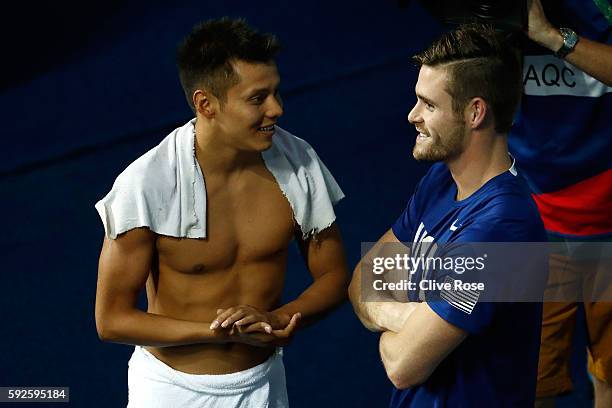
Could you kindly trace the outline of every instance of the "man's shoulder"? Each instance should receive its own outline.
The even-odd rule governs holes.
[[[501,218],[530,217],[536,216],[539,217],[537,208],[526,183],[521,176],[516,176],[506,172],[488,192],[488,194],[483,195],[484,208],[488,215]]]
[[[466,228],[463,235],[473,242],[492,241],[540,241],[546,239],[543,224],[536,205],[532,198],[526,185],[520,177],[506,173],[491,186],[479,196],[478,200],[472,205],[469,218],[465,222]]]
[[[157,145],[132,162],[117,177],[110,192],[95,205],[102,219],[108,237],[113,238],[124,232],[140,227],[146,227],[155,233],[177,237],[189,236],[201,237],[203,229],[190,216],[194,212],[187,212],[185,218],[181,212],[182,194],[191,197],[187,188],[180,188],[182,179],[188,176],[177,170],[183,167],[180,163],[185,157],[181,158],[177,153],[182,148],[184,152],[189,147],[179,142],[177,132],[172,132]]]
[[[115,183],[119,187],[129,188],[143,191],[146,189],[160,189],[166,182],[172,180],[168,177],[173,171],[173,165],[175,158],[169,156],[168,148],[173,144],[176,135],[170,134],[163,139],[160,143],[152,148],[129,164],[117,177]]]
[[[515,241],[530,242],[546,241],[545,229],[537,208],[530,197],[514,194],[501,194],[495,196],[483,206],[480,210],[475,212],[469,221],[463,238],[470,237],[466,240],[473,242],[481,242],[485,241],[496,242],[511,242]]]

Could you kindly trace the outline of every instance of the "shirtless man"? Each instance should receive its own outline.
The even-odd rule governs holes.
[[[96,325],[101,340],[137,345],[129,366],[129,406],[260,406],[287,406],[287,399],[282,360],[274,350],[288,342],[296,327],[319,317],[345,299],[347,271],[340,235],[331,206],[342,198],[341,190],[308,144],[274,125],[283,112],[279,91],[279,75],[273,59],[280,47],[273,36],[256,33],[242,20],[221,19],[198,25],[179,47],[177,60],[182,85],[197,118],[169,135],[163,143],[137,160],[119,177],[108,196],[96,205],[107,231],[100,257],[96,304]],[[289,244],[295,236],[314,282],[294,301],[280,306]],[[306,188],[303,200],[314,200],[304,206],[288,178],[301,176],[278,164],[278,154],[297,160],[311,159],[297,167],[308,172],[307,183],[325,183],[324,189]],[[172,165],[178,168],[180,188],[154,185],[164,178],[152,174],[165,174]],[[191,165],[181,167],[180,145],[191,136]],[[185,224],[184,206],[193,205],[194,224],[176,232],[167,228]],[[148,302],[147,312],[137,309],[137,298],[145,285]],[[193,199],[175,204],[174,195],[179,196],[194,185]],[[322,219],[321,205],[329,207],[332,218]],[[177,161],[160,159],[167,150],[178,157]],[[198,194],[198,174],[205,183],[203,194]],[[199,167],[194,180],[184,171]],[[293,145],[293,150],[273,146],[281,143]],[[173,217],[172,205],[180,209],[180,217]]]

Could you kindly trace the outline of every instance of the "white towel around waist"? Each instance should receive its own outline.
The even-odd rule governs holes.
[[[218,375],[198,374],[191,374],[178,371],[159,360],[147,350],[140,346],[136,346],[133,354],[129,362],[130,369],[137,372],[142,378],[175,385],[197,392],[205,393],[211,395],[233,395],[244,394],[260,387],[262,383],[268,381],[270,373],[276,365],[282,364],[282,349],[279,349],[263,363],[239,372]]]
[[[178,371],[159,360],[144,348],[137,346],[129,362],[128,377],[128,408],[261,408],[289,408],[284,367],[282,360],[282,350],[278,350],[263,363],[239,372],[219,375],[197,374],[190,374]]]

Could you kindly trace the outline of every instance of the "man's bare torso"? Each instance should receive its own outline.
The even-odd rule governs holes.
[[[218,178],[205,174],[207,198],[207,239],[186,239],[158,236],[156,242],[157,261],[147,282],[148,312],[185,320],[211,322],[216,316],[216,310],[243,304],[247,304],[264,311],[269,311],[278,306],[283,289],[288,246],[294,235],[293,213],[274,177],[261,161],[250,166],[239,174],[228,178]],[[222,344],[200,344],[170,347],[147,347],[155,356],[176,370],[195,374],[221,374],[240,371],[264,362],[275,350],[236,343]]]

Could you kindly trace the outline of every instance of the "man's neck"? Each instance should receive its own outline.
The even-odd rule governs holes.
[[[203,172],[210,176],[228,176],[237,173],[254,164],[262,161],[260,152],[241,151],[226,144],[221,135],[213,135],[212,130],[203,126],[198,126],[198,121],[196,121],[195,132],[195,150],[196,158]]]
[[[447,162],[446,163],[457,186],[457,195],[456,200],[460,201],[469,197],[490,180],[500,174],[506,171],[510,168],[512,163],[508,151],[506,135],[496,134],[492,134],[488,136],[482,135],[473,135],[470,140],[470,144],[466,148],[459,156]]]

